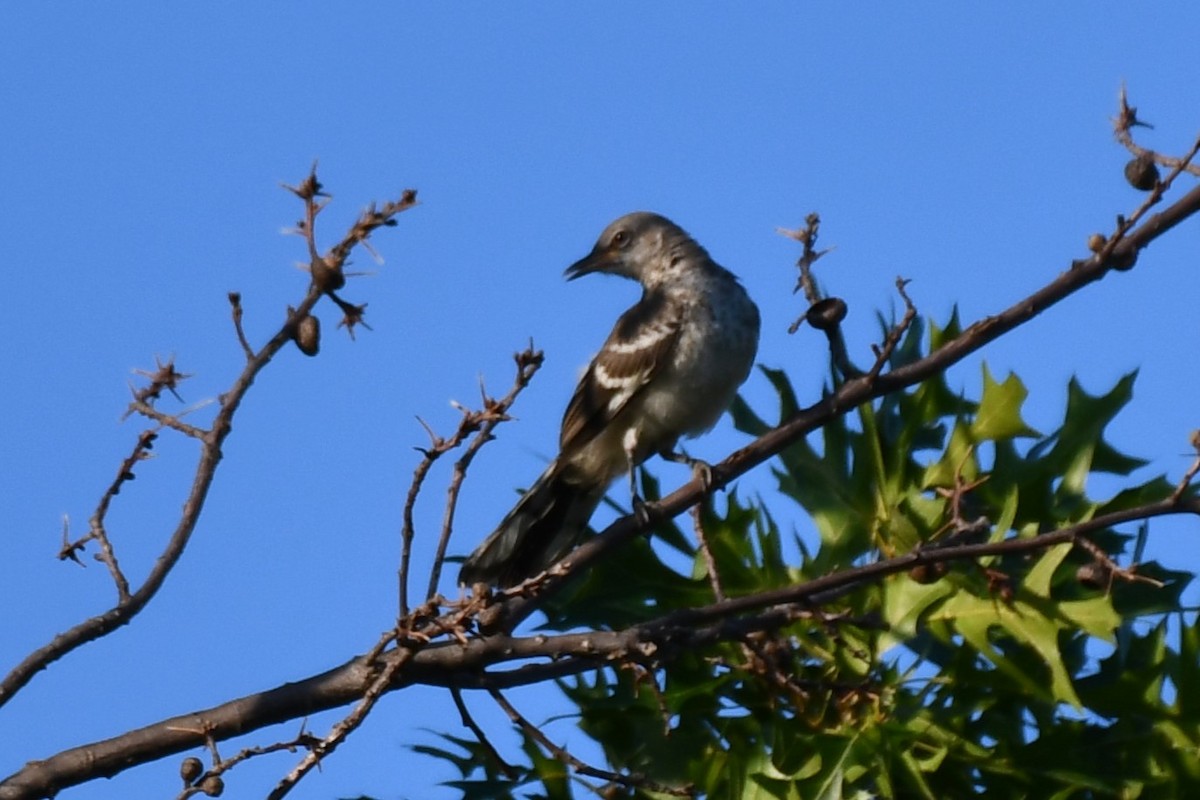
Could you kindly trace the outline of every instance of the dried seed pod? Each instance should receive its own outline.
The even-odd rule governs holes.
[[[1075,574],[1076,580],[1082,585],[1090,589],[1105,589],[1109,582],[1109,569],[1099,562],[1093,561],[1079,567]]]
[[[202,781],[199,787],[204,794],[211,797],[219,797],[223,792],[225,787],[221,777],[215,775],[211,775]]]
[[[202,762],[199,758],[193,757],[187,757],[182,762],[180,766],[180,775],[186,785],[192,784],[204,771]]]
[[[1136,189],[1143,191],[1149,191],[1155,188],[1159,181],[1160,175],[1151,153],[1143,153],[1130,161],[1125,165],[1124,174],[1127,181]]]
[[[302,353],[310,357],[318,354],[319,350],[320,328],[319,319],[309,314],[299,321],[295,329],[293,340]]]
[[[812,304],[805,314],[805,318],[812,327],[822,331],[830,330],[842,321],[847,316],[847,304],[838,297],[829,297]]]
[[[323,257],[317,257],[310,263],[310,270],[313,281],[321,291],[326,292],[336,291],[345,285],[346,279],[339,266],[332,264]]]
[[[941,579],[947,573],[947,567],[945,563],[941,562],[935,562],[933,563],[919,563],[910,569],[908,574],[911,579],[920,584],[926,585],[934,583]]]

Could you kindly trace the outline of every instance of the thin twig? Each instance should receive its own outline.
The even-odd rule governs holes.
[[[1171,496],[1172,500],[1176,501],[1180,500],[1190,484],[1200,470],[1200,430],[1193,430],[1189,438],[1189,442],[1197,454],[1195,459],[1192,464],[1182,477]]]
[[[446,441],[436,434],[426,422],[418,416],[417,421],[423,426],[430,438],[430,448],[414,448],[423,454],[414,471],[413,477],[410,482],[402,512],[401,543],[401,559],[398,571],[398,619],[405,620],[409,615],[408,587],[411,561],[411,550],[415,532],[415,528],[413,516],[415,505],[426,478],[434,463],[445,450]]]
[[[366,689],[354,710],[342,720],[322,739],[309,743],[307,755],[286,775],[282,778],[267,796],[268,800],[279,800],[287,795],[305,775],[320,763],[323,758],[333,752],[354,730],[358,728],[385,693],[394,678],[412,658],[414,650],[403,647],[377,674]]]
[[[706,504],[702,501],[693,506],[690,510],[693,522],[693,527],[697,537],[700,550],[704,559],[709,580],[715,599],[720,601],[725,599],[725,595],[715,559],[707,540],[703,524],[703,508]]]
[[[882,348],[875,348],[876,359],[866,376],[868,380],[873,380],[878,376],[907,331],[911,326],[917,315],[916,308],[906,291],[906,286],[911,281],[897,276],[895,284],[898,291],[905,304],[905,312],[900,322],[888,331]]]
[[[1086,538],[1080,538],[1075,544],[1091,555],[1093,559],[1093,563],[1107,578],[1109,586],[1116,577],[1128,583],[1144,583],[1161,590],[1166,585],[1163,581],[1144,575],[1139,574],[1136,570],[1136,563],[1127,568],[1121,567],[1100,547]]]
[[[508,779],[515,780],[519,775],[518,770],[503,759],[499,752],[473,718],[463,700],[461,690],[456,687],[451,687],[450,692],[464,726],[471,730],[476,739],[485,750],[492,761]]]
[[[692,797],[696,794],[689,788],[679,788],[662,785],[636,773],[627,775],[594,767],[579,759],[565,749],[555,744],[530,722],[496,689],[492,689],[488,692],[514,723],[518,725],[526,734],[561,762],[571,767],[578,773],[630,788],[637,788],[683,797]]]
[[[215,741],[210,741],[209,747],[213,760],[213,765],[196,778],[193,782],[177,795],[177,800],[183,800],[198,795],[210,795],[212,791],[212,781],[232,769],[239,764],[252,758],[283,751],[294,752],[302,748],[308,749],[316,745],[320,740],[305,730],[306,725],[302,722],[300,731],[292,740],[265,745],[245,748],[228,759],[222,759],[217,751]]]
[[[453,528],[453,522],[460,490],[468,468],[480,449],[494,438],[493,431],[499,424],[510,419],[508,412],[520,393],[526,388],[544,361],[544,354],[539,350],[535,350],[532,341],[526,349],[515,354],[516,373],[513,384],[507,394],[499,400],[488,397],[481,387],[483,408],[479,415],[478,429],[462,455],[455,464],[448,489],[442,527],[427,589],[427,596],[432,597],[436,592],[446,551]]]
[[[254,356],[254,352],[245,335],[242,322],[243,318],[243,309],[241,303],[241,294],[238,292],[229,292],[228,298],[231,305],[232,319],[234,324],[237,337],[247,361],[253,360]]]
[[[128,406],[131,410],[158,423],[160,427],[166,427],[194,439],[203,440],[209,435],[210,431],[184,422],[180,419],[180,415],[173,415],[160,412],[153,406],[143,401],[134,401]]]
[[[803,247],[802,254],[796,263],[799,273],[797,283],[793,292],[802,291],[810,305],[816,304],[823,298],[811,269],[816,262],[834,248],[816,251],[816,242],[819,234],[820,216],[814,212],[806,215],[804,228],[795,229],[777,228],[778,233],[801,243]],[[789,329],[789,333],[794,333],[803,319],[803,317]]]

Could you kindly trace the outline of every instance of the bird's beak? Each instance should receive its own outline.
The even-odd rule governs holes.
[[[564,275],[569,281],[591,273],[609,271],[613,259],[611,253],[605,250],[595,249],[590,253],[570,266],[564,271]]]

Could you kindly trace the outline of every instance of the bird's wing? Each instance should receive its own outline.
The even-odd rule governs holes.
[[[560,449],[563,454],[574,452],[588,443],[614,419],[660,371],[676,344],[681,327],[682,308],[668,304],[660,294],[645,297],[621,316],[602,348],[589,365],[578,385],[564,415],[560,439]]]

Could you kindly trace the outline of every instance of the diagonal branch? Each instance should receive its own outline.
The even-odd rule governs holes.
[[[488,628],[510,630],[532,614],[571,577],[613,549],[652,529],[656,519],[675,516],[698,502],[708,492],[715,492],[808,434],[865,403],[915,385],[943,371],[1109,273],[1131,269],[1142,249],[1200,210],[1200,186],[1196,186],[1158,214],[1148,217],[1134,230],[1122,231],[1126,221],[1120,220],[1117,231],[1101,252],[1077,262],[1049,283],[1003,311],[973,323],[958,336],[925,357],[879,375],[861,375],[848,379],[833,393],[774,428],[712,467],[712,480],[707,488],[695,478],[650,507],[650,519],[640,521],[634,516],[623,517],[567,555],[532,587],[509,593],[507,599],[489,611]],[[1164,191],[1174,174],[1158,187]]]

